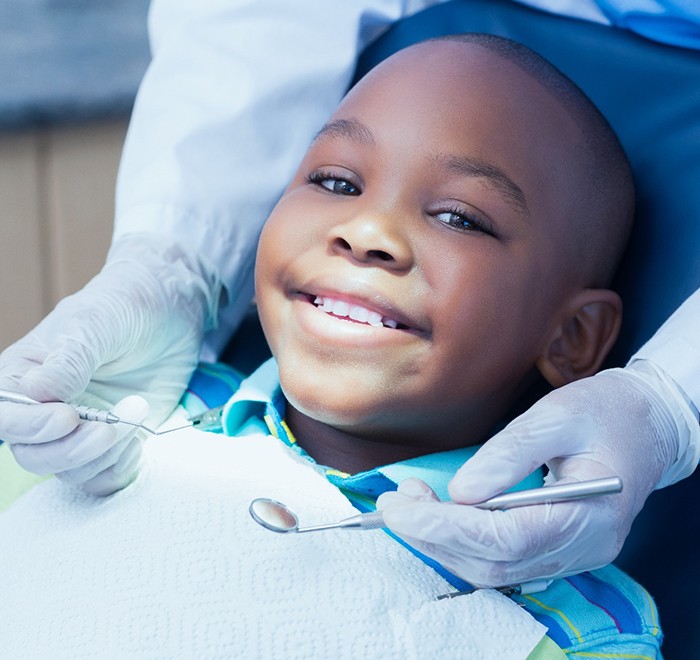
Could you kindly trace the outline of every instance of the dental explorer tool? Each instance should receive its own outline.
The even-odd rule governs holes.
[[[532,489],[498,495],[474,506],[478,508],[493,510],[502,510],[517,507],[568,501],[578,499],[622,492],[622,481],[618,476],[600,479]],[[267,498],[259,498],[252,501],[249,507],[249,513],[257,523],[271,531],[279,533],[298,533],[340,528],[365,530],[385,528],[382,511],[362,513],[340,521],[304,527],[300,527],[296,514],[285,505],[275,500]]]
[[[97,408],[80,405],[68,404],[72,406],[76,411],[80,419],[87,421],[101,422],[109,424],[121,423],[140,428],[153,435],[160,435],[184,428],[192,427],[191,423],[181,426],[161,431],[156,431],[140,423],[138,423],[121,418],[109,411]],[[0,389],[0,401],[29,405],[37,405],[41,403],[25,395],[2,389]]]

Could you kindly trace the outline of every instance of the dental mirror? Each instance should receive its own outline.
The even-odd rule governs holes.
[[[502,510],[516,507],[561,502],[622,492],[622,481],[618,476],[594,480],[557,485],[501,494],[474,506],[491,510]],[[303,527],[299,527],[298,517],[285,504],[270,498],[259,498],[250,502],[249,513],[257,523],[271,531],[279,533],[298,533],[331,529],[359,529],[363,530],[378,529],[385,527],[382,510],[359,514],[343,520],[325,524]]]
[[[338,528],[377,529],[384,527],[383,517],[381,511],[377,511],[358,515],[333,523],[303,527],[299,527],[297,516],[283,503],[269,498],[258,498],[251,502],[249,508],[250,514],[257,523],[271,531],[279,533],[298,533]]]

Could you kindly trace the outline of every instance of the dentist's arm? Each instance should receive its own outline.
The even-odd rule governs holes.
[[[424,483],[412,480],[402,485],[397,493],[384,495],[379,501],[390,529],[473,584],[491,586],[515,583],[534,578],[562,576],[603,566],[617,557],[634,519],[651,492],[692,474],[700,454],[700,426],[697,419],[700,400],[700,290],[692,295],[623,369],[609,370],[551,392],[492,439],[460,470],[449,485],[453,500],[466,504],[480,502],[514,485],[537,467],[545,463],[551,471],[548,483],[583,480],[619,474],[624,482],[623,494],[543,507],[527,507],[501,512],[488,512],[468,506],[438,503]]]
[[[62,301],[41,324],[0,356],[0,386],[42,400],[79,402],[108,408],[129,394],[140,393],[150,405],[149,425],[158,425],[176,405],[199,357],[203,339],[208,332],[209,358],[222,348],[252,299],[253,262],[259,230],[316,131],[341,98],[353,74],[356,56],[368,41],[403,14],[429,3],[380,0],[329,4],[320,0],[155,0],[148,20],[153,59],[139,92],[127,138],[118,178],[114,240],[104,268],[84,289]],[[130,451],[115,427],[94,423],[81,424],[69,405],[29,406],[0,404],[0,438],[8,442],[19,464],[32,472],[55,474],[92,492],[106,494],[132,481],[139,460],[136,442]]]
[[[437,0],[367,0],[329,5],[321,0],[209,0],[153,0],[149,17],[149,32],[154,56],[138,95],[123,154],[117,188],[116,237],[148,229],[185,240],[188,246],[217,266],[225,294],[217,330],[206,335],[207,357],[213,358],[220,352],[247,309],[253,294],[253,265],[260,229],[293,174],[310,141],[342,98],[353,76],[358,52],[398,19],[432,4]]]

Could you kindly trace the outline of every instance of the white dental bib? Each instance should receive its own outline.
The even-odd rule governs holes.
[[[272,497],[291,505],[302,525],[336,520],[357,513],[345,497],[310,465],[272,437],[257,435],[231,439],[190,429],[147,440],[141,474],[133,485],[109,498],[89,497],[55,479],[37,486],[0,517],[0,542],[3,558],[0,568],[0,655],[9,658],[126,658],[132,659],[281,658],[525,658],[547,631],[526,612],[498,592],[484,591],[450,600],[435,601],[435,597],[452,589],[440,576],[382,531],[335,531],[283,536],[260,528],[248,515],[248,505],[255,497]]]

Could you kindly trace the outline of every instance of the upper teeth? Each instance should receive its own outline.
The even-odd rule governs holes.
[[[355,304],[351,304],[345,301],[326,297],[317,296],[314,300],[314,304],[322,311],[340,317],[348,317],[356,321],[379,327],[385,326],[396,329],[398,323],[394,320],[383,316],[377,312]]]

